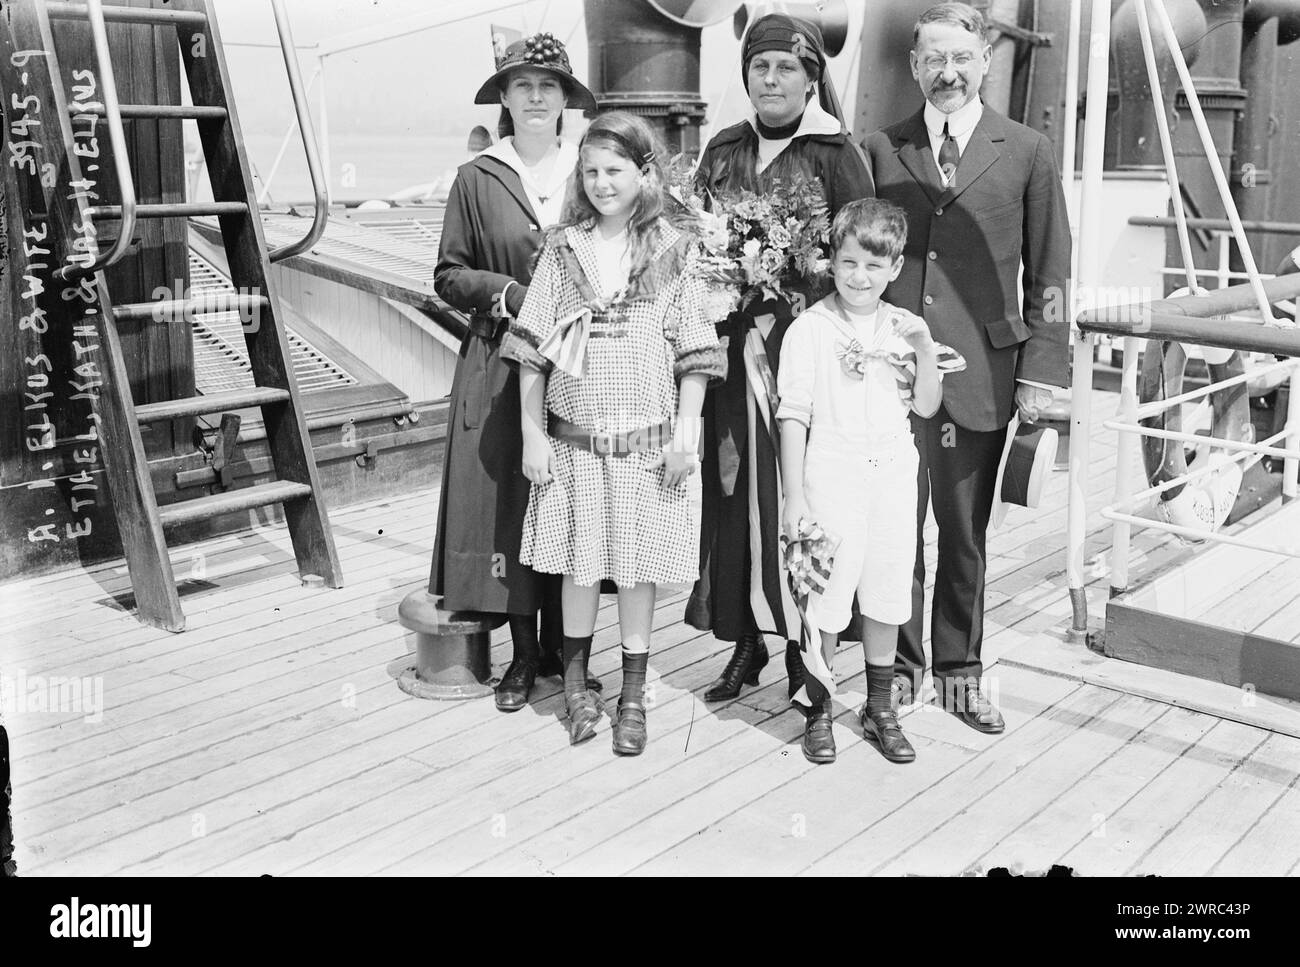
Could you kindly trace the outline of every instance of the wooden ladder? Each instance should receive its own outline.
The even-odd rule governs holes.
[[[317,575],[329,587],[341,587],[342,578],[277,300],[268,279],[270,262],[235,109],[217,25],[205,0],[170,0],[165,7],[105,6],[98,0],[83,3],[39,2],[28,16],[46,54],[68,178],[75,184],[84,180],[74,144],[73,119],[90,115],[106,123],[117,172],[121,205],[90,204],[80,195],[75,201],[81,224],[116,223],[117,237],[110,251],[96,254],[98,248],[55,273],[97,296],[96,324],[100,340],[103,377],[96,409],[102,456],[140,620],[171,631],[183,631],[185,620],[163,534],[167,528],[281,503],[301,576]],[[134,401],[117,328],[121,320],[143,320],[182,325],[194,312],[239,310],[255,385],[251,388],[138,405]],[[260,407],[276,480],[158,507],[140,430],[146,424],[248,408]],[[127,253],[136,218],[188,218],[217,215],[235,292],[190,299],[187,292],[162,301],[113,306],[103,269]],[[136,204],[121,120],[136,118],[192,119],[197,122],[215,201],[202,204]],[[118,104],[105,21],[174,27],[194,106]],[[61,78],[52,21],[89,21],[97,62],[97,101],[69,103]],[[288,255],[308,247],[323,230],[323,204],[317,205],[319,227]],[[290,68],[296,101],[302,94],[295,61]]]

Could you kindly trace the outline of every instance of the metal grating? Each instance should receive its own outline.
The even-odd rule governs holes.
[[[314,253],[351,262],[360,268],[381,271],[402,277],[414,288],[424,288],[432,293],[442,218],[414,217],[407,219],[330,219],[324,237],[311,249]],[[280,213],[263,213],[263,222],[268,244],[274,247],[296,241],[303,233],[304,218]]]
[[[436,253],[439,246],[442,232],[442,209],[437,209],[437,218],[431,214],[399,219],[370,220],[363,217],[358,217],[354,219],[359,225],[420,246],[426,246]]]
[[[196,313],[192,325],[196,391],[204,395],[228,390],[243,389],[255,386],[238,311]],[[357,379],[318,350],[299,334],[285,325],[294,373],[300,390],[309,391],[357,384]],[[219,268],[191,250],[189,256],[191,295],[235,291],[231,281]]]

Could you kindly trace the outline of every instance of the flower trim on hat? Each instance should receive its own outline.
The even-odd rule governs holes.
[[[543,32],[528,38],[524,41],[523,63],[544,66],[560,66],[565,71],[571,73],[572,69],[565,49],[562,43],[549,32]]]

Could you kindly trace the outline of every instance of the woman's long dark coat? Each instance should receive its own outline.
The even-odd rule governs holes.
[[[460,167],[448,199],[434,284],[440,298],[474,317],[477,325],[463,340],[452,388],[436,540],[431,571],[430,592],[443,595],[443,608],[515,615],[533,614],[540,605],[544,578],[519,562],[520,539],[530,488],[521,466],[522,446],[518,374],[498,355],[505,326],[488,316],[498,295],[512,279],[526,285],[531,277],[531,264],[543,236],[517,174],[500,159],[481,156]]]
[[[777,627],[754,628],[749,599],[751,580],[750,527],[758,526],[764,562],[777,561],[780,526],[777,443],[759,422],[754,440],[748,439],[746,407],[747,381],[743,353],[745,334],[754,324],[754,316],[771,313],[776,320],[764,341],[774,375],[778,370],[782,339],[795,315],[788,301],[757,301],[719,326],[719,334],[728,336],[728,375],[725,383],[707,394],[703,412],[703,494],[700,575],[687,606],[686,621],[694,627],[712,632],[719,640],[736,641],[746,632],[761,631],[791,639],[798,638],[797,628],[786,628],[779,588],[786,578],[778,567],[763,567],[762,588]],[[745,121],[721,131],[711,139],[700,161],[698,179],[714,195],[734,189],[767,190],[773,178],[789,177],[795,170],[820,179],[832,218],[849,201],[874,196],[874,184],[861,151],[844,134],[799,136],[758,176],[754,172],[758,138],[753,126]],[[747,446],[757,446],[759,519],[749,519]],[[791,287],[811,303],[827,292],[825,281]]]

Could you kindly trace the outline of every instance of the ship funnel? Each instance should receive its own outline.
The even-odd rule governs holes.
[[[730,15],[736,3],[719,0],[584,0],[590,85],[601,111],[620,110],[643,116],[670,153],[699,154],[700,126],[706,113],[700,90],[700,25],[719,22]]]
[[[822,35],[826,56],[831,57],[838,55],[843,49],[848,33],[848,9],[845,0],[822,0],[822,2],[741,3],[734,13],[733,26],[736,39],[742,38],[749,24],[758,17],[771,13],[782,13],[811,22],[818,27]]]
[[[698,27],[711,26],[730,17],[738,4],[736,0],[648,0],[651,6],[669,19],[683,26]]]

